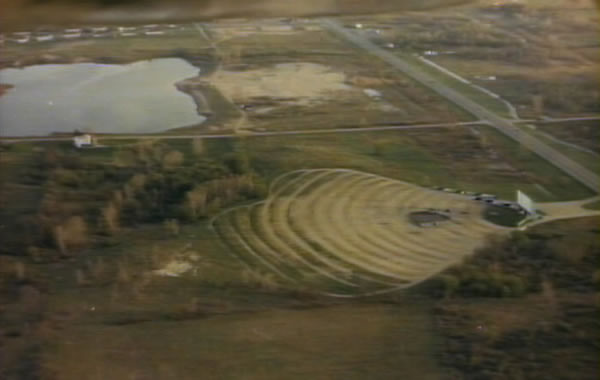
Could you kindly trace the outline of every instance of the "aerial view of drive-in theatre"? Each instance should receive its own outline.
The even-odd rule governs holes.
[[[0,24],[0,380],[240,379],[491,379],[598,379],[600,365],[600,13],[592,0],[470,0],[429,7],[412,6],[375,9],[352,4],[338,12],[275,13],[210,17],[103,17]]]

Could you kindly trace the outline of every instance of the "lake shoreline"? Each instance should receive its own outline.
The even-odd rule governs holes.
[[[184,88],[179,84],[186,80],[211,73],[210,64],[207,71],[201,70],[189,60],[180,58],[159,58],[145,61],[138,61],[125,65],[88,63],[66,64],[49,64],[28,66],[21,69],[3,69],[3,80],[8,83],[0,85],[1,95],[7,95],[9,88],[24,86],[23,90],[9,99],[5,96],[0,97],[0,109],[2,109],[3,137],[41,137],[68,134],[74,131],[88,131],[92,133],[127,134],[149,134],[163,133],[180,128],[199,128],[206,132],[205,122],[211,119],[210,125],[221,119],[214,116],[210,107],[210,100],[196,88]],[[47,130],[49,124],[64,126]],[[154,110],[151,114],[140,110]],[[196,107],[191,108],[190,99]]]

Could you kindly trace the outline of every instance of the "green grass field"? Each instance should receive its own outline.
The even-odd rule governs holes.
[[[432,331],[433,324],[426,305],[417,304],[393,307],[377,305],[350,305],[301,310],[276,310],[265,312],[233,314],[209,318],[176,322],[150,322],[127,326],[79,325],[65,329],[61,341],[46,353],[43,365],[55,369],[59,377],[64,380],[89,378],[90,368],[98,378],[126,379],[132,376],[167,379],[311,379],[343,378],[348,379],[393,379],[404,378],[439,379],[442,374],[434,359],[435,341]]]
[[[594,201],[596,202],[592,202],[585,205],[584,208],[590,209],[593,210],[600,210],[600,201]]]
[[[597,126],[598,121],[576,121],[574,122],[539,124],[535,125],[535,129],[525,126],[521,127],[524,131],[533,135],[559,151],[576,162],[596,173],[600,173],[600,137]]]
[[[63,265],[26,264],[27,282],[51,287],[52,293],[44,296],[43,319],[44,335],[19,333],[22,319],[38,315],[39,309],[16,307],[11,314],[2,316],[3,326],[13,334],[4,362],[8,369],[15,359],[22,371],[36,370],[39,376],[56,376],[62,379],[101,378],[128,379],[134,376],[167,379],[237,379],[241,378],[272,379],[288,378],[292,379],[341,377],[351,379],[364,379],[374,374],[383,379],[411,378],[438,379],[442,373],[435,360],[439,344],[434,332],[430,300],[408,298],[395,304],[345,302],[318,297],[297,290],[268,286],[245,276],[245,268],[216,240],[214,235],[203,224],[184,227],[177,237],[170,236],[159,226],[141,226],[133,230],[124,230],[119,237],[121,244],[89,250]],[[160,277],[151,272],[182,252],[196,255],[195,270],[180,277]],[[15,347],[31,347],[34,352],[25,357],[15,357]],[[2,261],[1,280],[10,276],[10,263]],[[25,298],[16,305],[35,305],[36,300]]]
[[[600,155],[597,153],[593,153],[582,151],[571,146],[566,145],[558,143],[554,140],[548,138],[544,135],[536,134],[538,138],[545,142],[549,145],[561,152],[568,157],[577,162],[583,166],[596,173],[600,173]]]
[[[574,144],[595,152],[600,153],[600,131],[598,127],[598,120],[591,120],[587,121],[578,121],[554,123],[541,123],[535,124],[536,130],[542,132],[569,143]]]
[[[525,217],[524,215],[520,214],[516,211],[509,208],[499,207],[488,207],[485,211],[484,215],[485,219],[491,222],[502,226],[513,227],[517,227],[519,224]]]
[[[266,178],[273,178],[282,173],[298,169],[321,168],[349,168],[382,175],[427,187],[432,186],[452,187],[468,191],[491,193],[507,199],[514,199],[517,188],[525,191],[538,201],[551,201],[581,199],[590,196],[591,192],[571,178],[534,154],[490,128],[478,127],[474,132],[468,128],[459,127],[451,129],[440,129],[414,130],[297,136],[247,137],[237,142],[239,147],[243,146],[254,168]],[[207,148],[210,154],[222,154],[233,149],[231,141],[207,141]]]
[[[464,96],[502,117],[508,118],[512,118],[506,105],[501,101],[467,84],[462,82],[455,78],[421,61],[412,55],[404,53],[397,53],[401,58],[412,64],[422,71],[428,74],[435,80],[458,92]],[[443,63],[439,64],[443,67]]]

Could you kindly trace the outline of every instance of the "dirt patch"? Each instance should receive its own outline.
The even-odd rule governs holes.
[[[239,72],[229,71],[218,71],[206,80],[216,87],[228,98],[235,102],[241,102],[254,98],[273,98],[283,100],[287,103],[299,105],[304,105],[322,102],[334,92],[347,90],[352,88],[345,84],[346,78],[345,74],[337,72],[326,66],[312,63],[287,63],[275,65],[271,67]]]
[[[158,269],[152,271],[153,274],[161,276],[174,277],[178,277],[196,268],[195,264],[199,260],[199,256],[196,253],[192,252],[188,253],[179,254],[172,258],[165,265]]]
[[[424,211],[419,211],[413,212],[409,214],[409,220],[414,224],[418,226],[426,227],[431,226],[435,226],[440,223],[450,220],[450,216],[445,214],[445,213],[433,210],[428,210]]]

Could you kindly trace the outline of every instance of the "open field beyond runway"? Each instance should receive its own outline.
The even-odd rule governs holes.
[[[484,206],[465,197],[426,189],[407,183],[367,173],[345,169],[315,169],[290,172],[274,180],[266,200],[252,204],[228,209],[213,219],[212,224],[224,243],[247,264],[278,275],[281,279],[308,287],[315,286],[321,292],[347,296],[382,292],[414,285],[460,261],[484,243],[487,235],[509,231],[488,223],[481,217]],[[425,210],[442,211],[449,216],[449,220],[424,227],[413,224],[409,219],[411,213]]]

